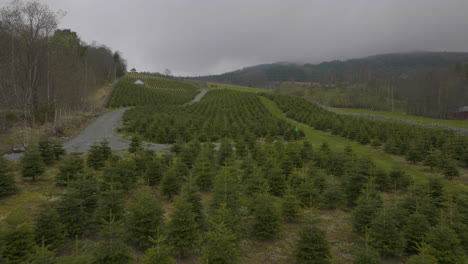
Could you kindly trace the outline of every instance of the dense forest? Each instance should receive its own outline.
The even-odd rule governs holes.
[[[326,103],[340,107],[355,107],[385,110],[401,110],[412,114],[440,118],[454,118],[460,106],[468,105],[468,68],[465,64],[468,60],[468,53],[446,52],[419,52],[370,56],[365,58],[342,61],[333,61],[313,64],[276,63],[245,68],[241,70],[219,75],[199,77],[200,80],[208,80],[257,87],[265,87],[273,89],[281,88],[283,83],[290,83],[288,87],[290,91],[298,87],[311,91],[311,95],[322,103]],[[325,100],[313,89],[318,88],[321,93],[331,93],[336,97],[341,93],[345,93],[347,100],[338,101],[333,99]],[[403,107],[394,105],[403,102]],[[288,89],[279,89],[284,92],[288,92]]]
[[[0,108],[1,114],[0,129],[5,130],[15,121],[21,121],[30,126],[38,125],[49,122],[56,124],[59,110],[71,111],[91,108],[88,99],[97,89],[123,75],[126,71],[126,63],[119,52],[113,51],[107,46],[94,43],[90,45],[82,41],[77,33],[69,29],[58,29],[59,19],[64,16],[64,12],[55,12],[46,5],[35,1],[28,2],[20,1],[14,1],[0,9]]]

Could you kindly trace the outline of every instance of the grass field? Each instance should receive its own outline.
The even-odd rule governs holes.
[[[364,109],[344,108],[329,108],[337,113],[348,114],[368,114],[377,116],[381,116],[392,119],[399,120],[409,121],[420,124],[429,125],[437,125],[454,127],[459,128],[468,129],[468,120],[450,120],[430,118],[410,115],[400,112],[376,111]]]

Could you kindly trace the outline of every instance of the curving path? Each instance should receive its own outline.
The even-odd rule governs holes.
[[[121,134],[117,132],[117,128],[121,126],[121,120],[123,115],[128,108],[120,108],[103,114],[92,121],[90,123],[79,135],[64,143],[64,147],[67,152],[85,152],[89,150],[90,146],[105,139],[107,139],[112,150],[124,150],[129,148],[129,142],[122,139]],[[153,150],[157,152],[162,152],[169,151],[171,145],[167,144],[160,144],[146,143],[143,144],[146,149]],[[11,154],[5,154],[4,157],[10,160],[17,160],[22,157],[22,153],[13,153]],[[191,103],[199,102],[209,90],[202,90],[193,100]]]

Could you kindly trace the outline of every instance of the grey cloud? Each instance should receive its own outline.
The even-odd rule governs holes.
[[[66,9],[67,15],[61,20],[61,27],[74,29],[87,43],[96,40],[122,52],[129,62],[129,66],[142,70],[162,72],[166,68],[170,68],[175,74],[196,75],[220,73],[251,65],[281,61],[316,62],[335,59],[345,59],[382,53],[421,50],[446,51],[468,51],[468,35],[466,31],[468,24],[468,0],[357,0],[353,1],[343,0],[239,0],[235,1],[183,0],[162,1],[126,0],[41,0],[54,9]]]

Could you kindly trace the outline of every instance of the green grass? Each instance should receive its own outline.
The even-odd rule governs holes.
[[[332,150],[339,151],[343,151],[346,146],[350,146],[357,155],[366,156],[373,160],[378,167],[382,169],[389,170],[396,167],[404,169],[412,178],[415,182],[422,183],[426,182],[429,177],[443,177],[439,174],[430,172],[428,168],[420,165],[414,165],[405,161],[403,157],[388,154],[379,149],[374,148],[357,143],[341,137],[331,135],[315,129],[294,120],[288,119],[282,112],[274,102],[267,98],[261,96],[261,100],[274,116],[287,120],[305,133],[307,139],[311,141],[315,148],[319,147],[323,142],[327,142],[330,146]],[[453,189],[463,190],[468,191],[468,187],[467,180],[468,176],[466,170],[463,170],[461,177],[453,181],[446,180],[446,185]]]
[[[377,111],[370,110],[366,109],[344,108],[329,108],[337,113],[348,114],[367,114],[386,117],[391,119],[409,121],[420,124],[428,125],[432,125],[434,124],[444,126],[454,127],[459,128],[468,129],[468,120],[451,120],[430,118],[411,115],[406,114],[401,112]]]

